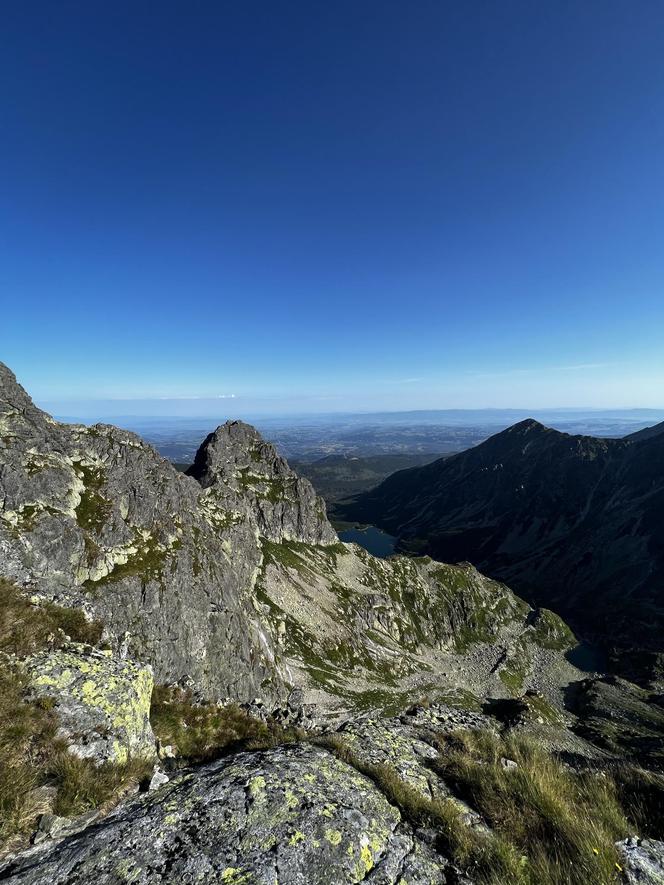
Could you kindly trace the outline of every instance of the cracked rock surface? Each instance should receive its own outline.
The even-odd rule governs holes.
[[[623,865],[625,882],[629,885],[664,885],[664,842],[656,840],[632,837],[617,843]]]
[[[132,799],[98,825],[44,848],[39,846],[0,867],[0,879],[14,885],[81,885],[129,882],[145,885],[170,882],[208,882],[304,885],[326,885],[369,881],[378,885],[445,883],[445,861],[418,840],[373,782],[323,749],[302,745],[228,757],[191,774],[181,775],[157,791]]]

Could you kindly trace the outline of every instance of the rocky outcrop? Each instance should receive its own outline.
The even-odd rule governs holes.
[[[130,757],[151,757],[155,755],[155,741],[149,718],[153,681],[152,668],[129,661],[115,659],[110,651],[98,651],[81,645],[71,644],[68,648],[45,652],[32,656],[25,665],[29,675],[30,694],[34,697],[51,700],[58,723],[56,737],[67,742],[69,751],[82,758],[89,758],[100,764],[107,762],[124,762]]]
[[[617,847],[620,854],[624,873],[624,879],[627,885],[664,885],[664,842],[648,839],[640,839],[633,837],[617,843]]]
[[[262,558],[255,525],[247,506],[236,511],[223,508],[211,492],[180,473],[135,435],[109,426],[61,425],[35,407],[7,368],[0,365],[0,552],[3,572],[28,588],[35,596],[81,607],[104,622],[110,644],[153,666],[156,679],[163,682],[189,677],[204,694],[249,699],[262,692],[261,684],[270,675],[275,697],[285,692],[272,670],[270,640],[262,635],[250,603],[253,583]]]
[[[445,861],[417,838],[396,809],[369,779],[321,748],[300,746],[243,754],[214,763],[193,774],[178,777],[155,793],[133,799],[97,826],[57,844],[34,850],[0,867],[0,878],[12,885],[34,885],[43,881],[56,885],[132,882],[141,885],[194,881],[272,885],[277,881],[295,885],[324,885],[361,882],[368,879],[382,885],[444,883]]]
[[[193,465],[188,472],[209,492],[208,499],[227,512],[241,512],[246,520],[254,524],[259,535],[270,541],[292,540],[315,544],[335,543],[339,539],[326,518],[325,507],[308,480],[298,476],[254,428],[240,421],[228,421],[207,437],[198,451]]]
[[[582,675],[564,658],[564,652],[576,643],[569,629],[552,612],[535,612],[505,586],[486,578],[470,565],[448,566],[426,558],[395,557],[388,560],[377,560],[357,545],[345,544],[323,547],[292,543],[263,543],[264,557],[255,592],[260,614],[271,634],[276,635],[275,666],[302,689],[304,704],[324,711],[378,708],[388,713],[397,711],[424,694],[435,699],[461,686],[480,697],[520,695],[527,687],[544,691],[560,704],[559,689]]]

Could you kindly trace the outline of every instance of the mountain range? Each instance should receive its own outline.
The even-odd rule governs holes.
[[[469,561],[484,572],[507,583],[532,603],[549,606],[564,616],[588,638],[605,642],[625,670],[659,675],[664,646],[664,423],[617,440],[574,436],[544,427],[534,420],[525,420],[460,454],[393,474],[377,487],[337,507],[342,518],[373,524],[399,537],[401,548],[453,562]]]
[[[552,610],[528,602],[468,562],[451,565],[425,555],[376,559],[358,545],[341,543],[328,519],[324,501],[250,425],[230,420],[204,438],[189,469],[183,473],[133,433],[108,425],[61,424],[36,407],[8,368],[0,363],[0,876],[9,885],[203,882],[230,885],[405,885],[470,885],[596,885],[608,881],[632,883],[664,854],[662,814],[664,709],[659,693],[604,674],[585,662],[573,630]],[[557,489],[539,484],[541,500],[559,506],[558,524],[570,527],[578,513],[564,502],[590,464],[600,500],[601,476],[618,460],[630,492],[640,475],[643,501],[650,495],[648,454],[660,437],[615,442],[568,438],[528,421],[459,456],[395,475],[382,486],[414,487],[402,479],[453,464],[461,483],[468,460],[480,455],[476,496],[488,476],[504,497],[520,474],[508,451],[521,451],[521,491],[562,455]],[[457,489],[459,515],[473,516],[472,500]],[[626,838],[638,829],[645,842]]]

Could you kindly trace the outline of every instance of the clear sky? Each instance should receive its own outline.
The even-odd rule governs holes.
[[[0,355],[40,403],[89,400],[161,399],[164,415],[185,403],[190,414],[216,408],[214,397],[234,395],[239,411],[310,411],[503,406],[664,406],[664,4],[661,0],[518,2],[349,0],[288,2],[50,1],[4,4],[0,39]]]

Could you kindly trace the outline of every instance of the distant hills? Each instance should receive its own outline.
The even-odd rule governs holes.
[[[383,454],[360,457],[343,454],[332,454],[312,462],[290,459],[291,466],[300,474],[309,479],[318,493],[323,496],[328,506],[338,500],[367,490],[376,486],[394,472],[415,466],[422,466],[440,458],[441,454],[411,453],[399,453],[395,454]]]
[[[617,440],[567,435],[529,418],[493,436],[480,445],[446,459],[396,473],[374,489],[338,508],[343,518],[374,524],[399,537],[401,548],[424,553],[445,561],[470,561],[487,574],[505,581],[531,601],[552,607],[565,616],[587,636],[607,640],[621,667],[632,672],[657,665],[664,647],[664,423]],[[653,653],[635,658],[629,652],[636,647]]]

